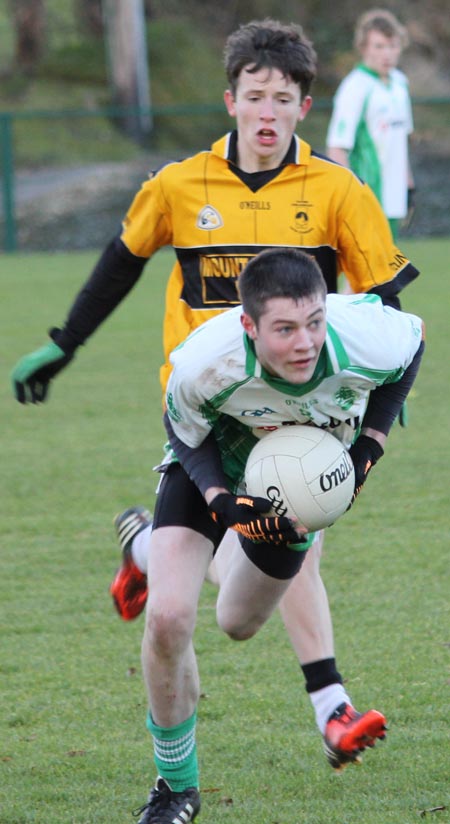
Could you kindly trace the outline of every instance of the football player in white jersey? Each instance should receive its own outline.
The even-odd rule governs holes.
[[[393,236],[397,238],[400,221],[405,218],[414,195],[414,182],[409,159],[409,136],[414,130],[407,76],[396,67],[407,40],[406,30],[389,11],[377,9],[364,13],[358,20],[355,30],[355,46],[361,58],[360,62],[342,81],[337,90],[327,136],[327,154],[339,163],[348,166],[370,185],[378,198],[390,223]]]
[[[143,667],[149,702],[147,725],[153,737],[155,765],[159,778],[146,807],[149,821],[165,787],[175,784],[190,807],[188,820],[194,819],[200,806],[195,736],[199,675],[192,641],[200,592],[210,560],[228,529],[239,536],[228,558],[217,602],[217,618],[220,628],[236,641],[251,638],[272,614],[300,567],[313,538],[301,524],[270,514],[271,502],[238,492],[247,457],[257,438],[276,427],[301,422],[328,428],[348,446],[355,470],[354,502],[370,470],[383,455],[386,438],[416,377],[423,350],[423,323],[419,317],[384,306],[376,295],[329,296],[320,268],[309,255],[294,249],[265,250],[247,264],[239,280],[242,304],[198,328],[172,355],[173,370],[167,386],[165,424],[172,452],[160,468],[163,473],[156,504],[148,569],[149,588],[142,653]],[[245,414],[253,408],[258,415]],[[381,728],[373,738],[382,737]]]

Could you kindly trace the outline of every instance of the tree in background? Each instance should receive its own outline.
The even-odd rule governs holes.
[[[14,67],[26,74],[34,74],[47,49],[48,28],[47,23],[47,5],[45,0],[8,0],[15,40],[14,55]],[[101,37],[103,33],[102,0],[72,0],[73,16],[77,27],[79,31],[90,36]]]
[[[150,114],[140,112],[139,109],[150,109],[150,91],[144,7],[142,0],[103,0],[103,16],[105,28],[109,75],[114,102],[120,106],[127,107],[130,111],[120,118],[120,122],[125,131],[135,140],[140,141],[151,131],[152,125]]]
[[[118,121],[120,125],[133,139],[140,141],[151,131],[149,70],[147,56],[147,44],[146,21],[150,13],[150,3],[143,0],[71,0],[72,19],[76,30],[85,38],[104,39],[107,65],[113,103],[129,110]],[[51,26],[47,26],[47,12],[50,19],[58,14],[58,7],[47,0],[8,0],[15,37],[14,56],[14,69],[28,76],[34,75],[49,45],[47,41],[51,36]],[[147,113],[140,113],[140,109],[147,109]]]
[[[9,0],[9,6],[13,23],[15,37],[14,60],[15,67],[25,74],[33,74],[45,51],[46,41],[46,15],[45,4],[43,0]]]
[[[102,37],[104,28],[103,24],[102,5],[102,0],[73,0],[74,16],[80,31],[95,37]]]

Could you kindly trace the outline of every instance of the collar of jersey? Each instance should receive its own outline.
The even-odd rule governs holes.
[[[246,352],[246,372],[250,377],[259,378],[277,391],[296,396],[301,396],[314,390],[324,379],[340,372],[348,367],[350,363],[347,353],[337,333],[331,325],[327,322],[327,333],[325,343],[320,354],[316,368],[311,380],[304,384],[292,384],[282,378],[276,377],[267,372],[257,358],[253,342],[244,332],[244,344]]]
[[[374,70],[370,68],[363,63],[359,63],[356,67],[358,69],[379,80],[383,81],[380,74]],[[387,78],[388,84],[390,84],[392,79],[390,73]]]
[[[282,162],[281,166],[290,164],[299,165],[306,165],[309,161],[311,153],[311,148],[309,144],[302,140],[294,133],[288,150]],[[237,130],[233,130],[220,138],[220,139],[213,143],[212,148],[213,153],[230,162],[236,164],[237,142]]]

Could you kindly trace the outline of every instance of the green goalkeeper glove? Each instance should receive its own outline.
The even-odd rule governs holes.
[[[54,341],[60,331],[59,329],[52,329],[50,333],[51,341],[42,347],[26,355],[17,363],[12,372],[11,376],[13,392],[17,400],[22,404],[31,403],[37,404],[45,401],[48,393],[50,381],[63,369],[70,363],[74,356],[74,351],[65,351]]]
[[[253,542],[267,542],[275,544],[287,543],[294,544],[302,542],[288,517],[273,516],[269,515],[272,505],[269,500],[260,497],[242,496],[236,496],[226,493],[220,493],[209,503],[209,510],[213,519],[224,528],[231,528]]]

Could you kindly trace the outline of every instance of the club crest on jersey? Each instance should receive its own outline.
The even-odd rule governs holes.
[[[294,210],[294,223],[291,227],[296,233],[305,234],[312,232],[313,228],[310,224],[310,219],[309,210],[312,205],[310,202],[304,201],[298,201],[293,204]]]
[[[199,213],[197,220],[197,228],[205,230],[212,230],[220,228],[224,225],[221,216],[215,208],[209,205],[205,205]]]
[[[357,399],[357,393],[350,388],[340,387],[336,392],[334,396],[336,403],[345,411],[351,408]]]

